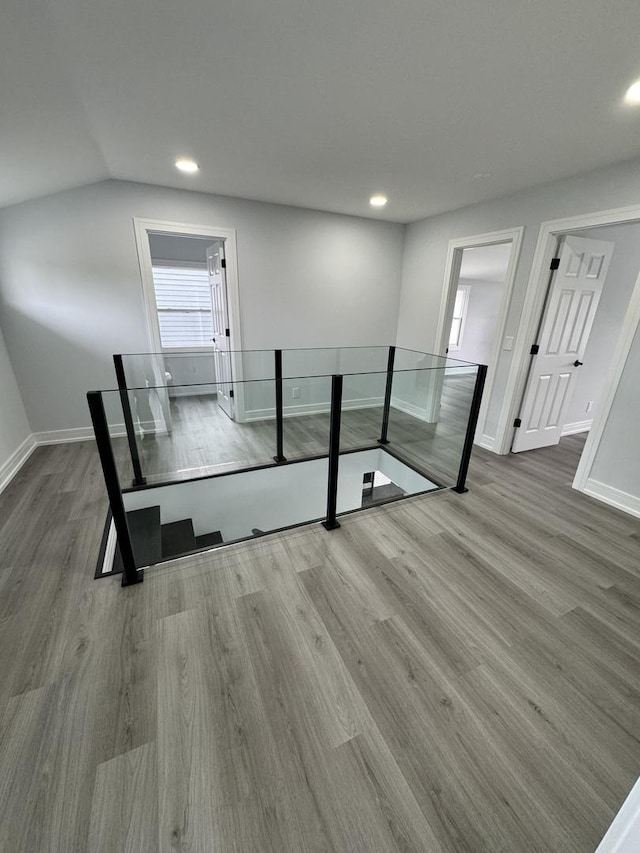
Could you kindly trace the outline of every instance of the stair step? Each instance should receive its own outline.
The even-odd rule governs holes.
[[[195,537],[196,547],[201,548],[212,547],[223,543],[223,538],[220,531],[216,531]]]
[[[126,513],[136,565],[139,568],[160,562],[162,558],[160,512],[160,506],[151,506]]]
[[[192,519],[189,518],[161,525],[161,536],[162,558],[168,558],[175,557],[192,551],[196,549],[196,543]]]

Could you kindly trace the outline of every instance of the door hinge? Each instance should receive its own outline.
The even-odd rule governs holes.
[[[516,429],[517,428],[521,427],[521,420],[520,418],[516,418],[513,425]]]
[[[539,345],[535,344],[531,346],[530,355],[537,355],[539,352]]]
[[[555,270],[559,268],[560,262],[560,258],[553,258],[551,261],[550,266],[550,270]]]
[[[220,262],[221,268],[226,269],[226,260],[225,258],[221,258]]]
[[[227,328],[225,330],[225,335],[226,337],[230,337],[230,330],[231,329]]]
[[[234,398],[234,393],[233,389],[231,389],[229,395],[230,398]]]

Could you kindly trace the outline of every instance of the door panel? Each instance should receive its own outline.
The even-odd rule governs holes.
[[[212,307],[214,360],[216,376],[217,401],[219,406],[230,418],[234,418],[234,408],[228,310],[224,252],[224,240],[219,240],[207,248],[207,258]]]
[[[533,357],[521,408],[521,426],[516,429],[512,451],[517,452],[555,444],[559,442],[579,366],[574,366],[574,361],[582,361],[613,252],[614,243],[569,236],[565,236],[559,250],[560,264],[551,282],[539,336],[538,354]]]

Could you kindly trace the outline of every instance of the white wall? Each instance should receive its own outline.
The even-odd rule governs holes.
[[[149,350],[132,219],[138,217],[237,229],[243,348],[259,348],[392,344],[396,333],[404,229],[402,225],[125,182],[108,181],[4,209],[0,214],[0,312],[7,342],[32,428],[37,431],[71,429],[90,424],[84,394],[88,389],[114,387],[111,353]]]
[[[593,418],[597,413],[607,391],[606,383],[617,341],[633,289],[640,273],[640,224],[630,224],[592,229],[575,232],[577,236],[613,242],[615,246],[611,263],[584,356],[584,364],[579,370],[572,398],[565,419],[565,424],[579,423]],[[591,413],[585,412],[589,401],[594,402]]]
[[[595,459],[590,473],[589,478],[599,484],[605,484],[634,499],[635,509],[640,510],[640,456],[638,439],[640,420],[640,396],[638,392],[640,372],[640,328],[635,335]]]
[[[0,330],[0,489],[2,489],[14,472],[28,450],[25,446],[30,440],[31,430],[6,346]]]
[[[636,160],[536,188],[418,222],[409,226],[406,233],[397,343],[401,346],[428,351],[433,348],[442,292],[448,244],[450,240],[518,226],[525,226],[523,241],[505,333],[514,336],[517,330],[541,221],[640,203],[640,162]],[[502,351],[497,368],[485,431],[490,437],[494,434],[513,352]]]
[[[505,283],[459,278],[459,284],[470,286],[467,315],[463,333],[462,346],[457,350],[450,350],[450,358],[482,364],[488,364],[496,332],[496,328],[505,288]]]

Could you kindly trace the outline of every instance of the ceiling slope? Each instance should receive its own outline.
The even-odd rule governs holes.
[[[635,0],[538,0],[534,3],[488,0],[363,0],[310,2],[306,0],[242,0],[213,4],[204,0],[50,0],[40,16],[36,0],[10,1],[9,25],[2,33],[2,130],[0,134],[0,204],[107,176],[401,221],[409,221],[640,155],[640,113],[620,106],[625,87],[640,75],[637,35],[640,30],[640,4]],[[202,166],[199,174],[190,178],[177,173],[172,163],[177,155],[193,156]],[[382,213],[370,210],[367,197],[379,189],[391,199]]]

